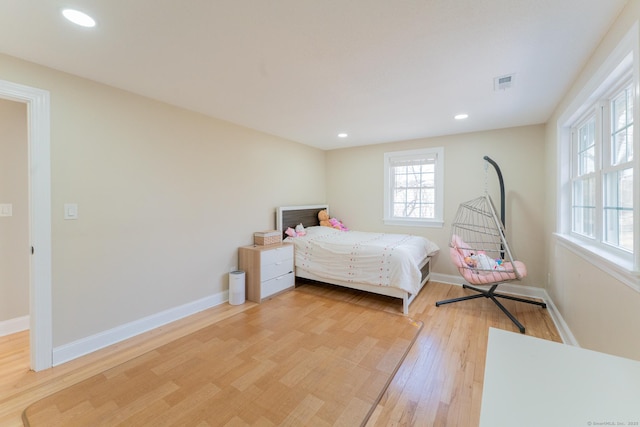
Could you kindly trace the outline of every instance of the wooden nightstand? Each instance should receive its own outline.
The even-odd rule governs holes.
[[[295,284],[294,267],[294,245],[289,243],[269,245],[252,245],[239,248],[239,269],[246,272],[246,287],[248,300],[259,303],[268,298],[286,290],[293,289]]]

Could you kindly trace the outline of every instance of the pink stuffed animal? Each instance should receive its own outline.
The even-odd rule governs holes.
[[[348,231],[348,228],[337,219],[335,218],[331,218],[329,221],[332,227],[336,229],[338,229],[342,231]]]
[[[288,227],[285,232],[285,234],[289,237],[297,237],[297,233],[296,232],[293,228],[289,227]]]
[[[302,224],[298,224],[294,229],[290,227],[289,226],[285,232],[286,235],[290,237],[298,237],[306,235],[306,231],[303,226]]]

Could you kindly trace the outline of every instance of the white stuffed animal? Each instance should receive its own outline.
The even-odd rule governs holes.
[[[479,253],[471,256],[476,262],[476,268],[480,270],[492,270],[503,271],[504,269],[499,262],[491,258],[487,255],[483,253]]]
[[[290,237],[298,237],[306,235],[306,232],[302,224],[300,223],[294,229],[290,227],[289,226],[285,232],[286,235]]]

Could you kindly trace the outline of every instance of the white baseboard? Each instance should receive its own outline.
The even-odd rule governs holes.
[[[501,293],[525,297],[542,299],[547,305],[547,309],[564,343],[570,345],[579,347],[579,344],[572,333],[549,295],[545,289],[537,287],[520,285],[515,283],[505,283],[498,286]],[[437,282],[451,284],[461,286],[465,282],[460,276],[431,273],[431,280]]]
[[[173,308],[164,311],[117,327],[61,346],[53,348],[53,367],[101,349],[150,330],[191,315],[212,307],[219,305],[228,301],[228,291],[224,291],[217,294]]]
[[[460,276],[453,275],[449,275],[432,272],[431,271],[430,280],[441,283],[452,284],[461,286],[464,281]]]
[[[26,330],[30,329],[30,317],[28,315],[2,321],[0,321],[0,337],[12,334]]]

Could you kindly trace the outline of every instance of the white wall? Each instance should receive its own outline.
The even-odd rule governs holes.
[[[55,348],[181,305],[223,292],[228,288],[227,272],[237,265],[237,247],[252,243],[252,232],[275,227],[275,208],[280,205],[317,203],[325,200],[325,165],[322,151],[171,106],[93,82],[6,56],[0,56],[0,78],[51,92],[51,119],[53,303],[53,337]],[[79,219],[72,221],[63,219],[64,203],[78,203]]]
[[[435,258],[432,270],[437,273],[459,276],[448,256],[448,244],[450,236],[450,225],[460,203],[484,195],[485,183],[499,213],[500,206],[499,187],[497,176],[491,165],[485,174],[485,154],[496,161],[503,173],[506,191],[506,228],[510,246],[516,257],[527,263],[529,275],[520,283],[531,286],[544,287],[546,281],[544,245],[542,240],[544,193],[544,125],[539,125],[415,140],[327,151],[327,196],[332,215],[340,219],[351,229],[404,233],[425,235],[441,247],[441,254]],[[444,147],[445,167],[445,223],[443,228],[393,227],[383,225],[383,154],[387,152],[439,146]]]
[[[26,104],[0,99],[0,204],[12,204],[12,216],[0,217],[0,322],[15,319],[29,315],[29,233],[28,172],[27,116]]]
[[[547,194],[545,210],[545,229],[548,269],[551,276],[547,289],[577,341],[583,347],[634,359],[640,360],[640,323],[637,318],[640,311],[640,294],[600,269],[590,261],[581,258],[558,242],[553,235],[557,228],[557,181],[558,177],[557,162],[558,142],[557,127],[559,118],[579,92],[587,83],[635,22],[640,18],[640,1],[630,1],[622,12],[556,109],[555,113],[548,121],[546,131],[546,180],[544,186]],[[640,205],[640,201],[636,200],[636,205]]]

